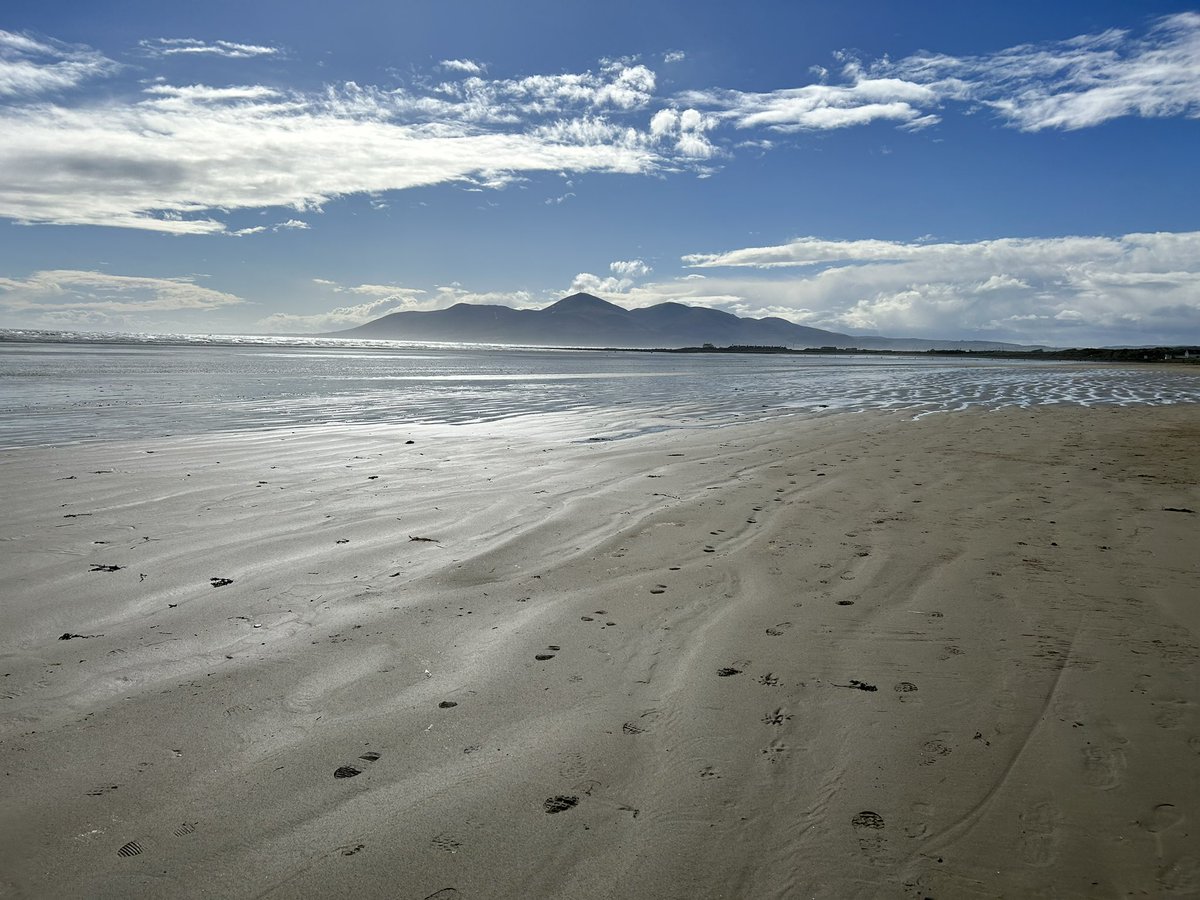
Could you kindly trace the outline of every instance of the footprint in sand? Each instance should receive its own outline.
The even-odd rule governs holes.
[[[1056,861],[1061,834],[1062,813],[1050,802],[1040,802],[1019,814],[1020,836],[1019,846],[1022,857],[1029,865],[1040,868],[1052,865]]]
[[[765,633],[770,636],[780,636],[788,629],[792,626],[792,623],[789,621],[780,623],[766,629],[765,628]]]
[[[363,770],[354,765],[343,765],[334,770],[333,777],[340,779],[352,778],[362,774]],[[368,751],[359,756],[358,760],[372,763],[380,759],[380,754],[373,751]]]
[[[885,827],[885,823],[883,817],[874,811],[864,810],[855,815],[851,821],[852,826],[857,829],[881,829]]]
[[[628,735],[635,735],[653,732],[653,724],[660,718],[661,714],[659,710],[651,708],[646,710],[641,713],[638,720],[626,722],[622,727],[622,731]]]
[[[1085,784],[1103,790],[1110,790],[1119,785],[1126,765],[1124,751],[1118,748],[1092,747],[1083,748],[1083,779]]]
[[[882,864],[884,860],[886,845],[882,832],[885,826],[884,818],[876,812],[869,810],[864,810],[852,817],[851,824],[855,831],[860,851],[864,853],[873,864]]]
[[[760,754],[765,758],[768,763],[774,764],[780,762],[784,757],[788,755],[790,749],[788,745],[778,740],[773,740],[769,745],[761,750]]]
[[[559,775],[566,779],[575,779],[586,774],[589,768],[587,760],[581,753],[569,752],[560,757],[558,767]]]
[[[779,678],[772,673],[768,672],[758,678],[758,683],[765,686],[779,686]]]
[[[117,855],[123,857],[131,857],[140,855],[144,852],[141,844],[136,841],[130,841],[117,850]]]
[[[1156,805],[1148,816],[1139,822],[1145,830],[1153,834],[1157,834],[1169,831],[1183,824],[1186,819],[1185,813],[1173,804],[1165,803]]]
[[[927,766],[936,763],[937,759],[948,755],[952,752],[952,748],[943,740],[939,739],[932,739],[925,742],[922,746],[923,758],[921,764]]]
[[[780,726],[794,717],[790,714],[786,713],[785,709],[781,707],[771,712],[764,715],[761,720],[764,724],[774,726]]]
[[[1185,856],[1164,865],[1158,872],[1157,879],[1167,893],[1175,896],[1194,897],[1200,894],[1200,864],[1195,857]]]
[[[462,843],[456,836],[449,832],[442,832],[434,837],[431,841],[432,845],[440,849],[453,854],[457,852],[462,847]]]
[[[935,816],[935,811],[932,805],[918,802],[913,805],[911,819],[904,827],[905,834],[911,838],[919,838],[928,833],[929,827],[928,823]]]
[[[713,766],[706,766],[699,772],[701,779],[710,780],[716,780],[722,777],[718,771]]]
[[[556,814],[570,809],[576,806],[579,802],[579,797],[571,795],[556,795],[545,800],[543,805],[544,811],[548,814]]]
[[[1178,729],[1191,711],[1193,704],[1186,700],[1180,699],[1156,701],[1153,704],[1155,711],[1154,721],[1158,727],[1169,730]]]

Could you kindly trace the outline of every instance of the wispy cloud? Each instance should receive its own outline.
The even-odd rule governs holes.
[[[445,59],[440,61],[438,65],[442,68],[447,70],[475,75],[481,74],[485,70],[483,65],[472,60],[466,59]]]
[[[530,293],[522,291],[510,292],[472,292],[456,284],[441,286],[428,290],[392,284],[371,284],[345,285],[326,279],[312,279],[315,283],[335,293],[370,298],[360,303],[338,306],[328,311],[312,314],[275,314],[259,319],[257,326],[269,332],[302,333],[324,332],[352,328],[394,312],[443,309],[461,302],[525,307],[541,304]]]
[[[937,105],[940,98],[934,88],[898,78],[874,78],[865,76],[857,64],[849,62],[843,70],[850,83],[841,85],[813,84],[802,87],[757,93],[723,90],[686,92],[682,98],[691,105],[710,110],[713,117],[731,122],[740,129],[763,128],[783,133],[844,128],[883,120],[918,128],[936,123],[939,117],[925,111]]]
[[[183,55],[203,55],[239,59],[280,56],[283,52],[280,48],[271,46],[248,44],[222,40],[211,42],[190,38],[160,38],[139,41],[139,45],[143,51],[153,56],[164,57]]]
[[[229,211],[280,207],[304,212],[349,194],[383,195],[390,191],[453,182],[476,189],[498,189],[537,172],[659,174],[686,171],[702,176],[744,149],[759,154],[792,133],[888,124],[911,130],[929,127],[954,112],[988,111],[1006,125],[1028,131],[1090,127],[1118,116],[1200,116],[1200,13],[1184,13],[1159,20],[1141,36],[1118,30],[965,58],[930,53],[866,62],[839,53],[837,72],[810,71],[811,83],[759,93],[716,87],[659,97],[656,72],[634,59],[603,60],[593,70],[489,79],[480,64],[464,58],[441,61],[441,81],[420,78],[396,88],[345,82],[310,93],[257,84],[230,85],[151,83],[131,95],[89,99],[45,97],[111,73],[118,65],[95,51],[0,31],[0,129],[0,217],[26,223],[101,225],[183,234],[224,234]],[[143,51],[158,57],[184,54],[241,58],[279,55],[276,47],[172,37],[143,43]]]
[[[315,283],[354,302],[311,315],[281,314],[262,319],[257,325],[271,331],[298,332],[329,331],[358,325],[394,311],[443,309],[458,302],[493,303],[521,308],[540,307],[568,293],[585,290],[632,308],[673,301],[756,317],[773,316],[838,332],[933,338],[995,340],[1064,346],[1200,342],[1200,232],[1128,234],[1120,237],[1006,238],[966,243],[821,240],[807,237],[778,247],[749,248],[684,257],[685,264],[703,268],[678,277],[649,280],[654,271],[641,259],[612,261],[607,275],[580,272],[564,290],[475,293],[455,284],[428,289],[386,284],[343,285],[319,278]]]
[[[484,130],[459,122],[409,122],[383,98],[349,85],[316,96],[280,93],[263,87],[154,86],[133,103],[70,107],[22,106],[0,109],[0,170],[5,173],[0,199],[0,215],[26,223],[89,224],[147,229],[179,234],[217,233],[227,230],[214,211],[272,207],[314,208],[342,195],[388,191],[455,181],[499,187],[525,171],[642,173],[656,168],[657,151],[627,139],[628,131],[606,133],[583,122],[582,130]]]
[[[43,327],[139,328],[151,320],[160,320],[164,314],[208,312],[244,303],[237,295],[208,288],[198,284],[195,276],[167,278],[121,275],[95,271],[62,269],[37,271],[24,278],[0,278],[0,309],[17,321],[27,322]]]
[[[678,99],[740,129],[763,128],[780,133],[819,131],[890,122],[912,130],[938,123],[950,104],[990,110],[1006,124],[1024,131],[1085,129],[1119,117],[1200,117],[1200,13],[1189,12],[1158,19],[1143,36],[1119,29],[1052,42],[1020,45],[988,54],[962,57],[925,51],[897,60],[863,61],[843,52],[836,53],[840,81],[834,80],[827,68],[815,67],[816,83],[764,92],[717,89],[684,92]]]
[[[225,233],[235,237],[242,237],[271,232],[298,230],[308,230],[312,227],[304,220],[290,219],[283,222],[267,225],[250,226]]]
[[[1200,13],[1188,12],[1159,19],[1145,35],[1136,38],[1129,31],[1115,29],[1052,43],[1022,45],[985,56],[958,57],[929,53],[918,54],[894,63],[882,62],[873,66],[874,71],[925,84],[944,98],[978,103],[994,111],[1010,125],[1029,132],[1052,128],[1069,130],[1095,126],[1111,119],[1128,116],[1149,117],[1200,116]]]
[[[111,74],[119,68],[118,64],[91,48],[74,46],[55,41],[36,39],[28,35],[0,30],[0,97],[23,97],[70,89],[88,80]]]
[[[967,243],[824,240],[808,236],[785,244],[685,256],[684,264],[719,274],[657,287],[658,293],[733,296],[739,299],[716,304],[742,314],[782,314],[804,324],[850,332],[982,338],[1053,344],[1112,343],[1117,333],[1128,343],[1200,339],[1200,232],[1130,234],[1118,237],[1005,238]]]
[[[152,84],[130,99],[71,105],[15,104],[0,107],[0,172],[0,215],[24,223],[85,224],[145,229],[177,234],[226,233],[223,213],[237,209],[282,207],[308,211],[349,193],[372,194],[449,182],[497,189],[532,172],[595,172],[644,173],[658,170],[673,150],[657,145],[647,132],[609,119],[608,114],[633,112],[650,102],[655,74],[641,65],[605,62],[600,71],[487,81],[476,76],[429,88],[425,94],[345,83],[314,93],[290,92],[259,85]]]

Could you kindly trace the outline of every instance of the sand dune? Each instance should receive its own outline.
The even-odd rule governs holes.
[[[521,426],[318,429],[15,451],[4,454],[0,627],[0,897],[218,896],[459,898],[550,897],[1195,896],[1200,890],[1200,662],[1195,550],[1200,544],[1200,418],[1182,408],[1047,408],[907,417],[871,412],[593,442],[579,417],[534,430]]]

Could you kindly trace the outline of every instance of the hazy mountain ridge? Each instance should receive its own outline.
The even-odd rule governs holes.
[[[630,310],[587,293],[576,293],[539,310],[461,303],[440,311],[398,311],[353,328],[325,335],[346,338],[497,343],[568,347],[673,348],[711,344],[717,345],[765,345],[795,348],[824,347],[906,350],[947,349],[1022,349],[1021,345],[982,341],[958,341],[849,335],[795,324],[777,317],[754,319],[713,309],[670,302]]]

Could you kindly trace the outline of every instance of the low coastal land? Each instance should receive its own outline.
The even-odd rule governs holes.
[[[867,412],[589,441],[585,423],[311,429],[21,449],[0,454],[6,514],[0,525],[0,897],[379,897],[412,898],[1195,896],[1200,890],[1200,605],[1194,554],[1200,543],[1200,422],[1196,407],[1044,407],[927,415]]]

